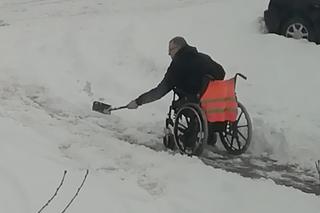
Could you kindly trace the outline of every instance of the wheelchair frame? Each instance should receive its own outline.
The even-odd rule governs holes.
[[[250,117],[245,107],[241,103],[237,101],[238,105],[238,113],[236,121],[232,122],[228,121],[218,122],[208,122],[206,116],[199,103],[190,102],[185,99],[184,101],[176,100],[177,95],[174,91],[172,103],[169,108],[168,116],[166,120],[165,134],[163,141],[165,146],[171,149],[176,149],[183,154],[200,156],[202,152],[205,144],[208,144],[208,136],[214,134],[218,134],[223,145],[229,154],[238,155],[244,153],[248,148],[250,144],[252,136],[252,125]],[[246,80],[247,78],[238,72],[234,77],[235,87],[237,78],[239,76]],[[181,104],[177,106],[177,101],[185,102]],[[216,141],[209,143],[214,145]]]

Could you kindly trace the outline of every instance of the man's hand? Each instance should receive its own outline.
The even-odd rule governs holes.
[[[137,109],[138,107],[138,105],[135,100],[134,100],[130,102],[127,106],[128,109]]]

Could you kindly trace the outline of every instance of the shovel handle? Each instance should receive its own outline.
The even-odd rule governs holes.
[[[110,111],[113,111],[127,108],[127,105],[124,106],[112,108],[111,107]]]

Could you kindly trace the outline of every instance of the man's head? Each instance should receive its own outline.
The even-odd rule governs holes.
[[[168,53],[172,59],[173,59],[176,54],[181,48],[186,46],[188,45],[184,38],[179,36],[178,36],[176,37],[175,37],[169,41],[169,46]]]

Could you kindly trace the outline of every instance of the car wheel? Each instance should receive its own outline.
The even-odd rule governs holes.
[[[283,35],[290,38],[299,39],[306,39],[310,41],[314,41],[315,40],[314,31],[312,27],[305,19],[299,17],[295,17],[290,19],[283,25],[282,31],[282,35]]]

